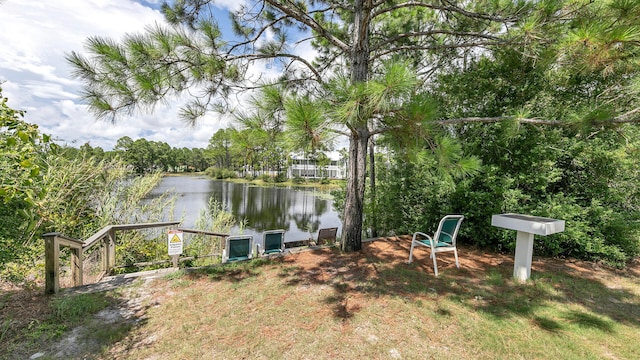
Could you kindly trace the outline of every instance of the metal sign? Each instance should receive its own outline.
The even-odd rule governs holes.
[[[183,250],[183,232],[178,230],[168,230],[168,255],[172,256],[174,255],[178,255],[182,254]]]

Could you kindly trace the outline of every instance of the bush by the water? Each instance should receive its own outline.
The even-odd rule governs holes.
[[[205,170],[205,174],[210,177],[216,179],[226,179],[235,178],[237,177],[235,172],[231,170],[214,167],[210,167]]]

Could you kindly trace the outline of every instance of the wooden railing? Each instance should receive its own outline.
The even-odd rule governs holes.
[[[68,237],[58,233],[48,233],[43,235],[45,242],[45,293],[57,293],[60,288],[59,282],[60,264],[60,247],[69,247],[71,254],[71,275],[74,287],[83,285],[83,257],[86,252],[97,245],[101,245],[101,271],[100,278],[109,273],[114,269],[116,256],[116,231],[127,230],[135,230],[148,228],[169,227],[177,227],[181,222],[162,222],[133,224],[111,225],[106,226],[84,241]],[[224,234],[192,229],[182,229],[178,228],[178,230],[188,233],[222,237],[229,236]],[[177,266],[177,257],[174,257],[174,266]]]
[[[59,291],[59,269],[60,247],[62,246],[71,248],[71,270],[74,286],[82,285],[83,281],[83,273],[82,269],[83,259],[83,242],[79,240],[63,236],[59,233],[48,233],[43,235],[45,242],[45,293],[55,293]]]

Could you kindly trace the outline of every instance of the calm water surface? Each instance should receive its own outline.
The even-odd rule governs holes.
[[[328,193],[306,188],[262,187],[210,179],[205,177],[169,176],[163,178],[160,184],[151,192],[150,196],[157,196],[168,191],[177,195],[173,218],[182,220],[182,227],[193,228],[201,211],[207,208],[209,200],[212,196],[238,219],[246,219],[246,226],[242,234],[252,234],[256,242],[261,243],[262,233],[267,230],[284,229],[286,242],[316,238],[319,228],[338,227],[338,235],[341,230],[341,222],[336,211],[332,207],[333,202]],[[237,234],[241,231],[235,226],[230,233]]]

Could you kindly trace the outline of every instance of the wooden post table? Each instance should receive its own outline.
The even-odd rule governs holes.
[[[513,230],[517,230],[516,246],[514,262],[514,278],[523,282],[530,278],[533,249],[534,234],[546,236],[564,231],[565,221],[541,217],[519,214],[507,213],[503,214],[493,215],[491,225],[494,226]]]

